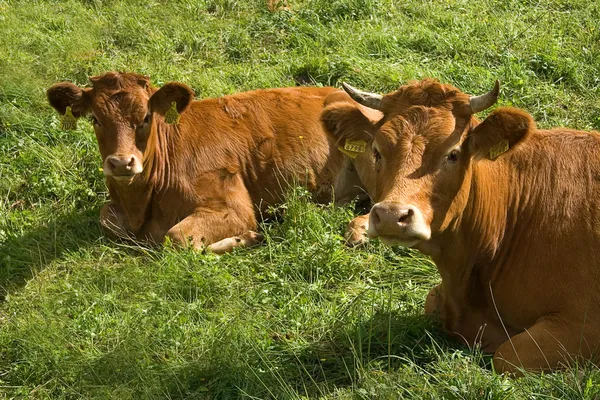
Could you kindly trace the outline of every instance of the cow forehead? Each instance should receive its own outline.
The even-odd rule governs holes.
[[[384,109],[384,114],[393,114],[400,113],[408,107],[415,106],[423,106],[441,108],[462,112],[464,107],[469,105],[470,100],[470,96],[464,93],[452,85],[443,84],[433,79],[423,79],[423,80],[412,82],[406,85],[401,86],[398,90],[385,96],[382,105]]]
[[[91,77],[90,80],[94,89],[101,92],[115,92],[139,88],[145,88],[149,86],[149,78],[145,76],[133,73],[108,72],[102,75]]]
[[[148,103],[149,97],[147,93],[140,89],[135,90],[126,90],[115,92],[106,92],[94,90],[92,104],[92,108],[96,117],[102,117],[120,120],[137,120],[144,118],[148,110]]]
[[[119,120],[129,120],[143,118],[147,111],[149,98],[152,91],[148,77],[134,73],[123,73],[114,71],[90,78],[92,85],[91,93],[92,103],[92,108],[96,117],[104,117]]]
[[[378,133],[385,139],[391,142],[396,142],[400,138],[410,138],[421,137],[426,138],[428,142],[436,144],[445,142],[447,137],[451,135],[455,130],[456,126],[456,120],[450,110],[440,109],[430,107],[414,106],[405,109],[400,113],[391,118],[387,119],[382,125]]]

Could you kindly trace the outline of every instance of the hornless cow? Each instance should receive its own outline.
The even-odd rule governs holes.
[[[345,165],[344,156],[324,133],[319,117],[327,96],[331,95],[329,102],[352,101],[344,92],[331,88],[296,88],[260,90],[194,102],[192,89],[180,83],[169,83],[158,89],[151,86],[148,78],[137,74],[112,72],[90,78],[93,87],[80,88],[69,82],[56,83],[47,92],[49,102],[63,117],[63,125],[73,124],[77,117],[91,114],[111,200],[101,211],[101,225],[115,236],[162,243],[166,235],[177,243],[190,243],[196,248],[208,247],[215,252],[227,251],[234,247],[253,244],[261,237],[253,231],[258,227],[255,213],[280,202],[285,191],[293,182],[303,184],[314,194],[316,201],[329,201],[334,193],[337,202],[343,203],[363,193],[356,171]]]
[[[439,314],[448,333],[469,345],[479,344],[485,352],[494,352],[493,364],[497,372],[541,371],[559,368],[581,358],[598,362],[600,340],[600,137],[598,133],[564,129],[538,130],[531,116],[516,108],[498,108],[480,123],[472,115],[491,106],[497,99],[498,85],[487,95],[471,97],[451,86],[424,79],[385,96],[369,94],[346,87],[356,100],[382,111],[384,118],[363,132],[363,141],[371,137],[372,152],[377,160],[375,186],[378,201],[371,210],[368,231],[369,237],[378,237],[385,243],[412,247],[432,257],[443,281],[429,293],[425,306],[426,314]],[[337,117],[357,119],[345,126],[369,125],[357,112]],[[350,130],[331,132],[341,138],[359,137],[360,131]]]

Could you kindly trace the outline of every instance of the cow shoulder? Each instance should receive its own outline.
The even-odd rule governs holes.
[[[470,131],[467,140],[468,152],[476,158],[494,158],[512,150],[515,146],[525,141],[536,128],[536,125],[531,115],[522,110],[510,107],[503,107],[495,110],[484,120]]]

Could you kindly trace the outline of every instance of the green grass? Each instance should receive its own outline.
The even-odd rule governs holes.
[[[475,399],[600,398],[600,371],[586,364],[565,372],[513,381],[492,372],[489,357],[447,340],[437,326],[422,315],[425,293],[440,280],[433,264],[415,251],[387,248],[375,242],[360,250],[344,248],[341,235],[354,210],[312,205],[302,189],[291,192],[282,221],[265,223],[266,246],[219,256],[170,249],[148,249],[111,242],[103,237],[96,219],[107,196],[94,136],[86,121],[75,132],[59,132],[57,116],[46,103],[44,89],[63,78],[85,85],[88,76],[116,69],[149,74],[156,85],[179,80],[193,87],[200,98],[265,87],[301,85],[339,85],[342,79],[366,90],[388,92],[407,80],[433,76],[473,94],[488,90],[496,77],[504,84],[500,104],[520,106],[532,113],[541,127],[562,126],[584,129],[600,129],[600,4],[593,0],[499,1],[291,0],[292,10],[269,14],[264,0],[179,0],[166,3],[116,0],[0,1],[0,326],[0,395],[6,398],[61,399],[88,398],[140,399],[145,398],[194,399],[235,398],[322,399],[425,398]]]

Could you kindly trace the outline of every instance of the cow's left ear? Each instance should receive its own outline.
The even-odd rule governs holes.
[[[486,158],[489,159],[494,159],[509,151],[517,145],[527,139],[530,133],[536,129],[535,123],[532,117],[527,113],[521,110],[510,107],[496,109],[488,117],[473,129],[469,133],[465,142],[469,153],[476,159]]]
[[[175,82],[171,82],[163,86],[152,95],[149,101],[151,110],[160,114],[163,115],[170,109],[172,101],[176,103],[178,113],[183,113],[187,108],[193,99],[194,98],[194,94],[191,88],[181,83]]]

